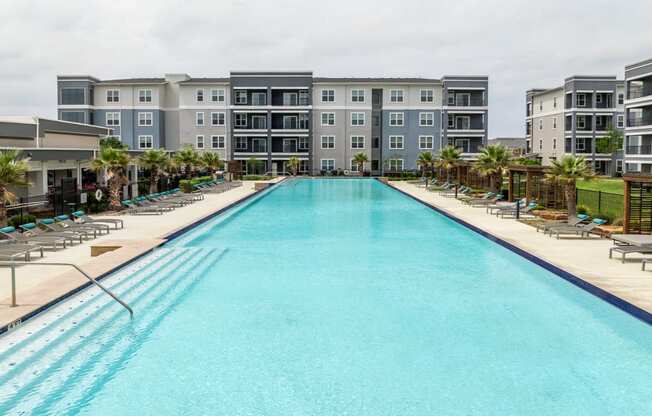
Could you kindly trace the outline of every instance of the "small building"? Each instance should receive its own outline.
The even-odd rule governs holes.
[[[495,137],[489,139],[488,142],[489,145],[501,145],[511,150],[514,157],[518,157],[522,156],[526,154],[527,146],[526,137]]]

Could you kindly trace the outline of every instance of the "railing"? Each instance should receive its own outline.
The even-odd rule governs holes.
[[[630,85],[629,88],[628,99],[635,99],[644,97],[652,95],[652,89],[648,85],[647,89],[644,85]]]
[[[11,307],[17,307],[16,297],[15,269],[16,265],[31,265],[54,266],[69,266],[74,268],[96,286],[98,287],[126,309],[130,313],[130,317],[133,317],[133,309],[126,303],[119,298],[112,292],[101,284],[95,279],[82,270],[80,267],[73,263],[45,262],[32,263],[23,261],[2,261],[0,264],[11,267],[12,288],[12,296]]]
[[[627,119],[627,126],[630,127],[636,127],[643,126],[652,125],[652,115],[648,114],[644,114],[646,115],[633,115],[635,116],[630,115]]]
[[[472,97],[469,99],[458,97],[453,100],[449,100],[448,105],[451,106],[458,107],[481,106],[485,106],[484,100],[480,97]]]
[[[638,145],[626,146],[626,154],[631,155],[652,155],[652,144],[647,144],[649,145]]]

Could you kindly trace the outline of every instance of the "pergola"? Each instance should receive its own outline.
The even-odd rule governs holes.
[[[624,184],[624,206],[623,233],[642,234],[648,234],[652,233],[652,175],[636,174],[626,174],[623,176]]]
[[[546,173],[546,168],[542,166],[528,165],[514,165],[509,167],[508,180],[508,197],[509,201],[515,201],[515,196],[514,177],[518,175],[519,181],[519,187],[520,189],[521,178],[524,174],[525,178],[525,191],[524,196],[527,200],[529,202],[534,199],[535,193],[534,185],[535,181],[540,181]]]

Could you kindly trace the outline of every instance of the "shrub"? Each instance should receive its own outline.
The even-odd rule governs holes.
[[[595,218],[598,218],[606,220],[608,224],[611,224],[614,218],[614,216],[608,213],[600,212],[592,216]]]
[[[269,177],[262,176],[260,175],[246,175],[241,178],[244,180],[252,181],[265,180],[269,179]]]
[[[97,190],[89,190],[87,193],[87,202],[84,208],[87,212],[91,213],[95,213],[102,212],[107,210],[109,205],[108,191],[106,189],[102,189],[103,195],[102,199],[98,201],[96,198],[95,191]]]
[[[621,218],[615,218],[611,223],[612,225],[617,226],[623,226],[624,222],[625,221]]]
[[[180,180],[179,183],[179,187],[183,193],[192,193],[193,189],[193,187],[190,180]]]
[[[20,215],[15,215],[9,218],[7,222],[9,226],[12,226],[18,229],[20,225],[28,223],[35,222],[36,221],[36,217],[34,215],[30,214],[23,214],[22,216]]]
[[[589,208],[586,206],[581,204],[579,205],[578,205],[576,209],[578,214],[583,214],[591,216],[591,212]]]

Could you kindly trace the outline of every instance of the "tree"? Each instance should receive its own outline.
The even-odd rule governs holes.
[[[458,166],[461,160],[461,150],[450,145],[441,149],[437,159],[435,162],[435,166],[442,169],[446,170],[447,176],[447,181],[450,181],[450,171],[454,168]]]
[[[300,166],[300,160],[296,157],[290,157],[290,158],[287,162],[287,166],[290,170],[294,176],[296,176],[298,172],[298,170]]]
[[[623,135],[621,131],[615,129],[610,125],[606,135],[602,137],[596,139],[596,153],[613,153],[618,151],[623,148]]]
[[[564,185],[564,191],[566,199],[569,217],[577,215],[576,204],[576,183],[578,179],[590,180],[594,177],[594,173],[588,165],[584,157],[579,157],[572,155],[565,155],[559,160],[552,160],[550,171],[545,175],[549,180],[556,181]]]
[[[430,151],[420,153],[416,162],[417,166],[419,166],[426,177],[430,178],[434,169],[435,165],[435,159]],[[428,181],[426,181],[426,189],[428,186]]]
[[[157,185],[161,176],[167,175],[167,170],[170,166],[171,162],[168,153],[163,149],[151,149],[146,151],[138,158],[138,163],[145,169],[149,171],[149,177],[150,185],[149,192],[154,194],[157,190]]]
[[[368,162],[369,160],[367,155],[363,152],[359,152],[354,155],[354,156],[353,160],[358,167],[358,172],[359,170],[360,175],[363,175],[364,169],[364,164]]]
[[[201,165],[205,167],[213,174],[218,170],[222,168],[223,164],[218,153],[212,152],[205,152],[200,156]]]
[[[103,147],[109,147],[123,149],[127,149],[128,147],[127,145],[123,144],[119,138],[115,136],[108,136],[100,140],[100,146]]]
[[[109,205],[112,209],[117,210],[121,209],[120,193],[121,187],[127,185],[128,181],[126,173],[130,158],[127,152],[124,148],[117,148],[105,146],[101,148],[99,154],[91,163],[91,168],[97,172],[105,171],[109,188],[109,196],[110,200]]]
[[[248,174],[258,174],[258,165],[259,167],[261,161],[254,157],[250,157],[247,161]]]
[[[173,157],[173,161],[179,168],[183,170],[185,176],[190,177],[194,171],[195,167],[200,164],[200,159],[199,155],[195,149],[190,145],[186,145],[176,152]]]
[[[27,173],[29,168],[27,159],[20,157],[20,152],[16,150],[0,151],[0,225],[6,226],[7,222],[7,205],[16,199],[15,195],[7,189],[8,187],[15,186],[28,186],[30,185],[26,178]]]
[[[489,177],[491,191],[495,192],[499,192],[502,186],[502,179],[504,174],[507,173],[511,160],[511,153],[507,148],[501,145],[490,145],[483,148],[480,152],[477,160],[474,165],[474,168],[480,175]]]

